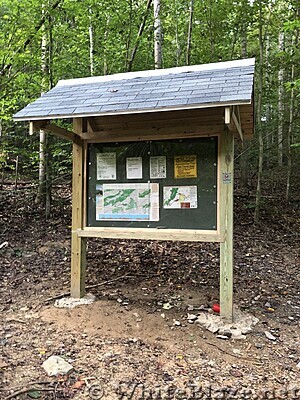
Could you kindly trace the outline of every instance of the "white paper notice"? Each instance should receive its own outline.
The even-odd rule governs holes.
[[[142,179],[143,175],[142,168],[142,157],[128,157],[130,158],[126,158],[126,167],[127,179]]]
[[[150,178],[153,179],[161,179],[166,178],[166,157],[164,156],[157,156],[153,157],[150,157]]]
[[[116,175],[116,153],[97,153],[97,180],[114,180],[117,178]]]

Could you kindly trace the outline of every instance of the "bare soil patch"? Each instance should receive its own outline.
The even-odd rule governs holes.
[[[236,195],[235,233],[234,300],[238,308],[259,318],[259,322],[245,340],[221,340],[198,325],[187,322],[187,314],[193,305],[193,313],[210,312],[213,304],[218,302],[219,280],[219,254],[217,245],[173,242],[98,240],[89,240],[87,279],[87,285],[93,285],[122,276],[123,278],[112,283],[90,289],[97,299],[94,304],[71,309],[57,309],[49,298],[68,292],[70,260],[70,192],[68,187],[56,189],[52,219],[45,222],[42,208],[34,205],[34,191],[26,184],[15,192],[7,184],[0,193],[0,245],[7,242],[0,250],[1,297],[0,302],[0,399],[31,399],[143,399],[242,398],[270,398],[267,390],[277,398],[300,398],[300,362],[299,241],[299,204],[296,197],[286,208],[276,193],[263,207],[263,217],[260,227],[253,226],[247,199],[241,192]],[[41,365],[51,355],[59,355],[74,365],[74,372],[68,377],[48,378]],[[264,331],[272,333],[276,340],[268,340]]]

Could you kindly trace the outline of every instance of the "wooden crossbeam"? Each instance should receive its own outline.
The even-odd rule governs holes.
[[[241,120],[238,106],[232,106],[230,107],[225,107],[225,112],[224,119],[225,123],[229,130],[230,131],[236,133],[236,131],[239,135],[240,139],[243,143],[244,137],[241,124]]]
[[[97,132],[98,129],[95,121],[95,118],[91,117],[90,116],[87,120],[88,126],[88,131],[91,132]]]
[[[40,121],[30,121],[29,127],[29,131],[30,135],[37,131],[42,130],[53,133],[61,138],[69,140],[74,141],[77,135],[73,132],[59,126],[49,121],[42,120]]]
[[[243,143],[244,138],[243,135],[243,131],[242,131],[240,115],[239,111],[239,107],[234,107],[232,113],[232,118],[236,128],[239,134],[241,140]]]

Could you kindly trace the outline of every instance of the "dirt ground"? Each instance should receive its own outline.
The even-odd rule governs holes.
[[[259,226],[253,226],[251,200],[246,193],[237,192],[235,204],[234,301],[237,308],[258,318],[259,322],[245,340],[221,339],[195,323],[188,323],[187,314],[212,313],[212,305],[219,302],[219,250],[216,244],[143,241],[88,240],[87,286],[93,286],[88,291],[96,296],[96,302],[73,309],[61,309],[54,307],[55,297],[68,292],[70,284],[70,189],[61,187],[55,189],[52,220],[44,221],[43,208],[34,205],[34,191],[29,184],[24,184],[16,191],[8,184],[0,192],[0,266],[1,283],[0,314],[0,400],[20,399],[142,399],[300,399],[300,348],[299,325],[300,321],[299,248],[299,199],[294,197],[287,208],[277,193],[266,196],[262,211],[262,220]],[[41,364],[51,355],[61,356],[75,368],[68,376],[48,377]],[[272,334],[275,340],[267,339],[266,331]]]

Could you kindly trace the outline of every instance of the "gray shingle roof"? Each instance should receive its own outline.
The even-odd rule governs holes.
[[[112,114],[125,114],[141,112],[206,107],[222,105],[247,104],[251,103],[253,89],[254,59],[241,60],[176,68],[125,73],[107,76],[64,80],[58,82],[57,86],[32,103],[14,115],[14,120],[27,120],[65,118],[84,116],[92,116]]]

